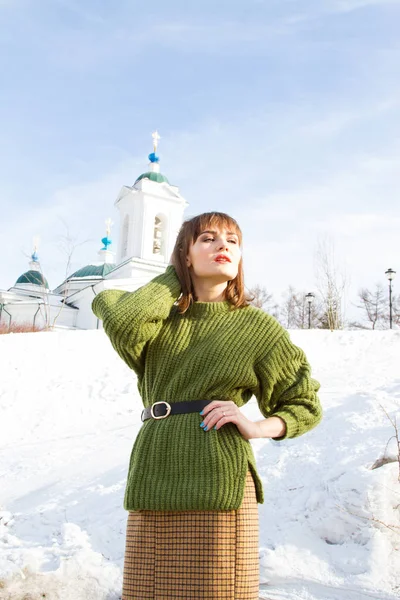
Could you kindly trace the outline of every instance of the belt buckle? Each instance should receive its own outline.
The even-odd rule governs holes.
[[[161,419],[165,418],[170,414],[171,410],[171,406],[168,402],[164,401],[159,401],[154,403],[153,403],[150,408],[150,412],[152,417],[155,419]],[[155,416],[153,412],[153,407],[159,404],[165,404],[167,407],[167,411],[165,415]]]

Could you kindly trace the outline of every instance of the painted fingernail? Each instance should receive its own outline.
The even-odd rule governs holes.
[[[214,427],[215,431],[217,428],[215,425]]]
[[[208,428],[206,427],[208,426],[204,427],[204,431],[207,431]]]
[[[202,411],[201,410],[199,414],[202,415],[203,415],[204,409]]]
[[[205,423],[203,422],[199,425],[202,427],[204,427]]]

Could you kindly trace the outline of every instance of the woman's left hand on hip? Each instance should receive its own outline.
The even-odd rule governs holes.
[[[209,431],[214,427],[217,431],[226,424],[230,422],[235,424],[243,437],[247,440],[257,437],[258,427],[256,422],[250,420],[242,413],[237,405],[232,401],[226,401],[214,400],[207,405],[200,413],[203,418],[202,426],[205,431]]]

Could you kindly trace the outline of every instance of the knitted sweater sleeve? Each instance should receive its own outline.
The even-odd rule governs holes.
[[[284,435],[273,439],[278,440],[297,437],[314,428],[322,420],[322,408],[317,393],[320,387],[320,383],[311,377],[311,368],[303,350],[292,343],[288,332],[282,328],[282,333],[270,350],[255,366],[258,383],[258,388],[255,393],[260,410],[264,417],[278,416],[286,422],[286,431]]]
[[[103,290],[94,298],[91,307],[94,314],[103,321],[104,330],[116,351],[129,367],[133,369],[139,377],[143,374],[145,350],[146,344],[157,335],[162,326],[163,320],[167,319],[174,303],[181,294],[181,286],[174,267],[170,264],[165,272],[153,278],[150,282],[133,292],[114,289]]]

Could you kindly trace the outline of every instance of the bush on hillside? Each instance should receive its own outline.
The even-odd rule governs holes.
[[[37,325],[33,326],[33,324],[29,322],[23,322],[19,323],[11,322],[10,327],[8,323],[2,322],[0,325],[0,334],[17,333],[34,332],[47,330],[45,326],[39,326]]]

